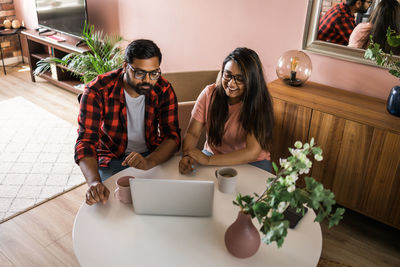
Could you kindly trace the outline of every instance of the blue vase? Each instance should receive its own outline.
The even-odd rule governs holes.
[[[400,86],[396,86],[392,88],[387,101],[387,111],[391,114],[400,117]]]

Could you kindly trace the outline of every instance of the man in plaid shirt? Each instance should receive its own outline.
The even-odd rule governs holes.
[[[354,17],[355,13],[366,13],[372,2],[372,0],[346,0],[346,3],[343,3],[336,5],[326,12],[326,14],[320,19],[317,39],[328,42],[344,45],[348,45],[350,35],[355,27],[355,19]]]
[[[100,75],[87,85],[81,98],[80,105],[78,137],[75,147],[75,159],[87,181],[89,188],[86,194],[86,203],[90,205],[100,202],[105,203],[108,199],[110,191],[102,184],[105,179],[129,166],[144,170],[147,170],[169,159],[179,148],[181,139],[178,121],[177,99],[171,84],[161,76],[160,64],[162,56],[160,50],[156,44],[149,40],[139,39],[129,44],[125,52],[125,61],[122,68]]]

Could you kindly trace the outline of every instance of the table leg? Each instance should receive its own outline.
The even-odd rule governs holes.
[[[0,44],[1,61],[2,60],[4,74],[6,75],[6,70],[4,61],[2,48]]]
[[[18,35],[19,40],[20,48],[22,59],[22,63],[24,63],[24,58],[22,46],[21,37],[19,32]]]

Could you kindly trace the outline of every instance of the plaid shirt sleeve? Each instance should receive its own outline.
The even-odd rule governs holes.
[[[165,137],[174,140],[179,148],[181,140],[179,124],[178,119],[178,104],[176,96],[173,90],[172,86],[169,86],[168,93],[163,95],[164,96],[161,102],[161,115],[160,132],[164,133]]]
[[[87,86],[81,98],[80,105],[80,112],[78,118],[78,124],[79,124],[77,141],[75,147],[75,161],[77,164],[81,158],[85,157],[93,157],[97,158],[96,148],[99,146],[99,133],[101,117],[101,106],[98,94],[96,90],[92,90]]]
[[[347,45],[349,41],[349,38],[352,32],[355,27],[354,17],[351,15],[349,7],[343,3],[334,7],[326,13],[324,17],[321,18],[319,28],[318,35],[317,39],[338,44]]]
[[[346,15],[347,16],[342,16],[338,18],[338,23],[335,24],[336,32],[342,38],[338,38],[338,41],[340,41],[335,43],[347,44],[345,45],[347,45],[349,41],[349,38],[351,34],[355,27],[355,22],[353,17]]]
[[[153,150],[166,139],[174,140],[180,148],[181,139],[178,118],[178,102],[174,91],[170,83],[161,77],[160,81],[156,89],[152,92],[152,96],[150,97],[152,104],[146,104],[146,138],[148,147]],[[158,127],[156,126],[158,121]]]

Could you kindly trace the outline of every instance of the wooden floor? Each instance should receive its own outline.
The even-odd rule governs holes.
[[[1,224],[0,225],[0,266],[79,266],[73,252],[72,243],[72,229],[74,218],[83,200],[87,186],[83,185]],[[348,210],[344,219],[339,226],[327,230],[326,224],[321,225],[323,236],[323,248],[321,257],[326,260],[321,260],[319,266],[340,266],[330,262],[329,260],[352,266],[400,266],[400,231]],[[19,68],[8,69],[9,74],[0,73],[0,101],[14,97],[21,96],[60,117],[72,123],[77,125],[78,104],[75,95],[41,80],[36,83],[31,82],[29,72],[25,71],[19,72]]]

